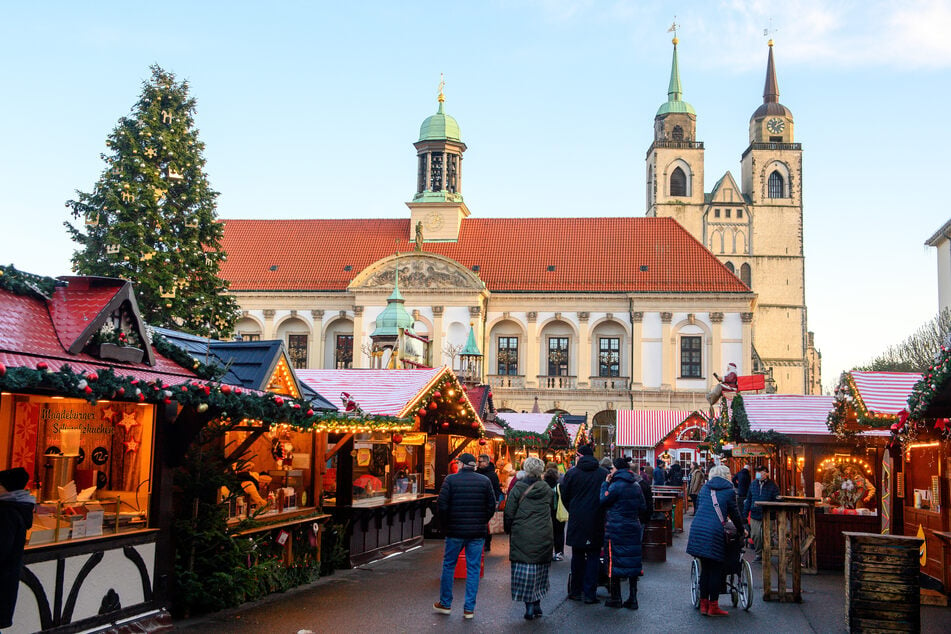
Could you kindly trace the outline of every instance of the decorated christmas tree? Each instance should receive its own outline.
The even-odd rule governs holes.
[[[90,193],[77,191],[77,199],[65,203],[79,223],[64,222],[73,240],[80,244],[72,257],[73,268],[79,274],[122,278],[133,281],[142,315],[148,323],[186,330],[196,334],[219,337],[229,334],[239,314],[234,298],[226,293],[227,285],[219,276],[220,265],[227,255],[220,248],[223,227],[216,220],[216,192],[209,186],[203,155],[204,146],[194,125],[195,100],[190,97],[187,82],[177,82],[174,75],[153,65],[152,73],[130,115],[121,118],[105,143],[112,153],[100,155],[107,165]]]

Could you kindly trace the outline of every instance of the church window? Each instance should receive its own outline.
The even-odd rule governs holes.
[[[730,272],[735,274],[735,267],[733,263],[729,261],[725,262],[725,266]]]
[[[747,286],[751,287],[751,266],[747,263],[743,263],[740,269],[740,278]]]
[[[768,198],[785,198],[785,182],[783,177],[778,170],[774,170],[770,175],[768,181]]]
[[[726,209],[725,212],[725,216],[726,218],[730,218],[731,216],[731,209]]]
[[[677,141],[684,141],[684,132],[682,126],[676,125],[673,129],[671,135],[672,140]]]
[[[417,187],[417,193],[420,193],[424,191],[426,187],[426,178],[427,156],[424,154],[419,156],[418,180]]]
[[[686,185],[686,176],[684,172],[680,167],[676,167],[671,174],[670,179],[670,196],[687,196]]]
[[[518,337],[499,337],[497,351],[497,367],[499,375],[518,375]]]
[[[569,358],[568,341],[568,337],[549,337],[548,366],[548,376],[568,376]]]
[[[681,371],[681,378],[701,378],[701,364],[702,360],[701,351],[701,336],[683,336],[680,341]]]
[[[288,334],[288,351],[291,362],[295,369],[304,369],[308,367],[307,362],[308,334]]]
[[[599,340],[599,377],[619,377],[619,360],[620,339],[616,337],[601,337]]]
[[[444,189],[443,182],[443,154],[438,152],[431,155],[430,180],[430,190],[434,192],[440,191]]]
[[[714,216],[715,218],[719,218],[721,214],[721,213],[720,209],[715,209],[714,212]]]

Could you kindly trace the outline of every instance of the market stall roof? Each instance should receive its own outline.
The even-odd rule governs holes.
[[[615,444],[620,447],[654,447],[676,427],[691,415],[691,411],[671,410],[617,410],[617,430]]]
[[[915,385],[923,376],[919,373],[854,371],[850,373],[856,388],[856,397],[859,398],[867,411],[881,414],[896,415],[907,407],[907,401]]]
[[[658,444],[664,442],[673,437],[675,441],[688,442],[701,442],[709,431],[709,423],[707,417],[698,411],[694,411],[681,422],[674,427],[658,441]],[[688,438],[682,436],[686,430],[697,430]]]
[[[831,435],[827,422],[829,412],[833,409],[834,397],[822,395],[794,395],[765,394],[761,395],[744,395],[743,399],[751,431],[766,432],[770,430],[789,435],[817,435],[827,436]],[[888,430],[873,430],[863,431],[861,435],[874,436],[888,436]]]
[[[541,434],[545,433],[554,416],[550,413],[504,413],[504,421],[508,424],[510,428],[519,431]]]
[[[134,329],[145,339],[145,325],[141,322],[130,283],[122,280],[70,277],[62,278],[50,297],[46,298],[39,294],[23,294],[0,288],[0,362],[8,368],[19,367],[36,368],[43,363],[53,373],[67,365],[76,373],[88,373],[111,369],[118,375],[149,382],[181,383],[197,378],[194,373],[156,352],[148,346],[142,362],[128,362],[96,357],[90,348],[92,337],[115,311],[124,311],[129,319],[135,320]],[[81,323],[90,325],[81,329]]]

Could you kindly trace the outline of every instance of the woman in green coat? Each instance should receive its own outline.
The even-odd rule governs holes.
[[[539,601],[549,591],[549,571],[553,541],[552,517],[555,501],[553,491],[542,478],[545,464],[538,458],[528,457],[522,465],[527,475],[517,483],[507,498],[504,514],[504,525],[511,536],[510,547],[512,600],[524,602],[526,607],[524,618],[529,620],[543,616]]]

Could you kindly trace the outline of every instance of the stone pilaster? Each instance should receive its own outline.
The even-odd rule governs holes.
[[[578,345],[577,384],[579,388],[588,388],[590,377],[592,373],[592,356],[594,353],[592,349],[592,343],[590,335],[589,313],[580,311],[577,315],[579,322],[579,340]]]
[[[354,314],[353,321],[354,334],[353,341],[353,368],[366,368],[370,367],[370,360],[363,352],[363,345],[366,340],[366,334],[364,330],[364,306],[356,306],[352,309]]]
[[[754,314],[750,312],[741,313],[742,329],[742,339],[743,359],[742,363],[745,365],[749,359],[751,364],[752,356],[752,325]],[[753,367],[742,367],[740,374],[750,374]]]
[[[525,358],[526,359],[525,378],[526,387],[537,387],[540,363],[541,347],[537,322],[537,312],[532,311],[527,313],[527,328]]]
[[[445,361],[443,354],[444,336],[443,330],[444,326],[443,316],[444,314],[444,306],[441,305],[437,306],[432,306],[433,316],[433,329],[431,343],[431,361],[434,367],[441,367]]]
[[[660,314],[662,325],[662,370],[661,389],[672,389],[676,382],[675,365],[675,361],[677,354],[677,343],[672,334],[672,329],[671,325],[672,317],[672,312],[661,312]]]
[[[644,313],[639,311],[631,312],[632,330],[632,357],[630,361],[630,375],[633,386],[639,386],[643,384],[643,358],[642,325]]]
[[[266,340],[275,339],[276,337],[274,326],[275,309],[265,309],[263,312],[264,324],[261,338]]]

